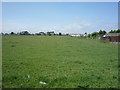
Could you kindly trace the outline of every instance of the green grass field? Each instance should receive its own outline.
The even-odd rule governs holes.
[[[5,35],[7,36],[2,36],[2,44],[3,42],[2,49],[2,68],[3,88],[83,88],[81,87],[88,88],[117,88],[118,86],[118,45],[109,43],[107,42],[102,42],[98,40],[77,38],[76,37],[62,36],[17,36]],[[47,84],[42,84],[39,82],[44,82]]]

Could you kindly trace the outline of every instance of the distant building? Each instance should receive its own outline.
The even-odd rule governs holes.
[[[86,33],[82,35],[85,37],[88,35]]]
[[[80,37],[82,35],[80,34],[72,34],[69,36],[74,37]]]
[[[45,35],[45,33],[43,32],[39,32],[40,35]]]
[[[43,32],[38,32],[40,33],[36,33],[36,35],[47,35]]]
[[[100,37],[100,40],[103,40],[111,42],[120,42],[120,33],[108,33]]]
[[[50,31],[52,32],[47,32],[47,35],[55,35],[54,31]]]

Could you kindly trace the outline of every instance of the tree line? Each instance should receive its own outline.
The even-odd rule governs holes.
[[[59,36],[63,35],[67,35],[68,36],[70,34],[63,34],[60,32],[57,34],[53,31],[48,32],[44,33],[46,32],[41,32],[33,34],[32,34],[27,31],[21,31],[23,32],[15,33],[14,32],[8,33],[1,33],[4,35],[50,35],[48,36],[55,35],[61,35]],[[87,32],[83,33],[86,34],[88,38],[94,38],[102,36],[106,34],[107,33],[120,33],[120,29],[117,30],[111,30],[108,32],[107,32],[104,30],[99,30],[99,32],[94,32],[90,34],[87,34]]]
[[[57,34],[53,32],[55,31],[48,32],[44,33],[46,32],[41,32],[33,34],[32,34],[27,31],[21,31],[23,32],[15,33],[14,32],[8,33],[0,33],[3,35],[50,35],[48,36],[55,35],[62,35],[62,33],[60,32]]]
[[[88,34],[88,37],[91,38],[91,37],[94,38],[102,36],[106,34],[107,33],[120,33],[120,29],[116,30],[111,30],[108,32],[104,31],[106,30],[101,30],[98,32],[94,32],[90,34]]]

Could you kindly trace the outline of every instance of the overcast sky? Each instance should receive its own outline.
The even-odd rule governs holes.
[[[3,31],[1,32],[6,32],[8,33],[13,31],[14,32],[18,32],[26,30],[30,32],[31,33],[35,33],[43,31],[44,32],[51,31],[55,31],[57,34],[58,32],[65,33],[85,33],[85,32],[89,33],[97,31],[101,30],[100,29],[104,30],[109,31],[113,29],[118,29],[118,2],[3,2],[2,7]]]

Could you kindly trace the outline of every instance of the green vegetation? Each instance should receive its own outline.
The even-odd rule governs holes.
[[[2,67],[2,35],[0,35],[0,67]],[[2,68],[0,68],[0,90],[2,89]]]
[[[108,33],[120,33],[120,29],[116,30],[112,30]]]
[[[11,35],[3,35],[2,39],[3,39],[2,43],[3,43],[2,47],[3,51],[2,56],[2,65],[3,73],[2,71],[3,79],[3,88],[63,88],[113,88],[117,88],[118,86],[118,47],[116,44],[112,44],[108,42],[102,42],[96,39],[87,39],[75,37],[63,36],[39,36]],[[42,84],[39,82],[44,82],[47,84]]]

